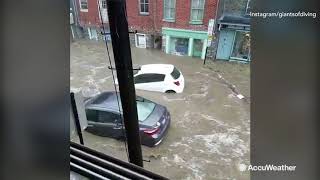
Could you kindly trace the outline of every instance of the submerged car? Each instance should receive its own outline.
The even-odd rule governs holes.
[[[105,92],[96,96],[85,101],[85,108],[88,124],[86,131],[96,135],[114,138],[117,139],[124,139],[125,136],[124,131],[124,126],[121,119],[122,115],[122,108],[119,94],[115,92]],[[141,144],[151,147],[156,146],[161,143],[163,139],[169,128],[171,119],[170,114],[166,107],[161,105],[139,96],[138,95],[136,99],[140,136],[141,140]],[[120,107],[120,112],[117,100],[117,96],[118,96]]]
[[[135,72],[134,77],[135,88],[138,89],[142,90],[153,91],[169,93],[182,93],[184,88],[184,78],[180,70],[175,67],[174,65],[168,64],[146,64],[148,65],[143,65],[141,66],[139,71]],[[116,84],[118,84],[118,81],[116,81]]]

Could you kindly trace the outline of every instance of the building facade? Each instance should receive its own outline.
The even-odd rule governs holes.
[[[133,0],[131,1],[127,1],[127,8],[129,29],[133,31],[137,31],[133,39],[137,47],[148,48],[158,48],[169,54],[181,55],[197,57],[204,59],[206,54],[206,50],[208,46],[208,28],[209,20],[215,18],[217,7],[217,0],[156,0],[152,1],[148,0]]]
[[[79,13],[77,4],[76,4],[75,0],[70,0],[70,38],[72,42],[75,39],[82,38],[82,29],[80,25],[79,24],[78,13]]]
[[[78,14],[77,15],[78,23],[81,28],[82,33],[83,37],[86,37],[92,40],[99,40],[103,39],[103,37],[101,33],[102,29],[102,24],[104,24],[105,29],[108,33],[109,32],[109,28],[107,10],[107,4],[106,0],[72,0],[76,6]]]
[[[128,0],[126,1],[129,30],[130,31],[135,33],[130,33],[130,40],[134,46],[142,48],[153,48],[162,49],[165,53],[170,54],[197,57],[204,59],[208,48],[212,39],[208,33],[208,28],[209,22],[215,22],[218,0],[138,0]],[[100,14],[101,14],[106,30],[109,31],[106,0],[72,0],[77,7],[77,16],[78,22],[84,36],[94,40],[102,39],[101,32],[102,24]]]
[[[217,21],[218,27],[217,35],[218,39],[218,45],[215,59],[231,61],[248,62],[252,61],[251,60],[250,41],[250,18],[248,14],[250,10],[250,0],[240,0],[235,5],[234,2],[230,0],[221,0],[220,3],[221,10],[217,17],[219,17]]]

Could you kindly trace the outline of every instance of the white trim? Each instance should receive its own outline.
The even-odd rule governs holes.
[[[188,47],[188,56],[192,56],[193,54],[193,50],[194,46],[193,48],[194,44],[193,46],[194,42],[194,38],[189,38]]]
[[[149,15],[150,9],[150,0],[148,2],[148,3],[141,3],[141,1],[144,1],[145,2],[145,0],[138,0],[139,12],[140,15]],[[148,12],[141,12],[141,4],[147,5],[145,4],[147,4],[148,8]]]
[[[250,0],[248,0],[246,6],[246,14],[248,14],[248,12]]]
[[[79,0],[79,5],[81,13],[82,12],[88,12],[88,0],[86,0],[87,4],[87,9],[83,9],[81,5],[81,0]]]
[[[88,29],[89,39],[91,40],[92,39],[91,28],[90,27],[86,28]]]
[[[81,12],[88,12],[88,9],[80,9]]]
[[[147,39],[146,34],[138,33],[136,33],[135,36],[135,43],[136,47],[141,48],[146,48],[147,43]],[[138,43],[139,39],[138,36],[144,36],[145,40],[144,45],[139,45]]]
[[[201,58],[202,59],[204,60],[206,55],[207,44],[207,40],[205,39],[204,38],[202,51]]]
[[[166,40],[165,49],[165,53],[169,54],[170,50],[170,36],[168,35],[166,35],[166,39],[164,40]]]
[[[73,26],[70,26],[71,31],[72,35],[73,40],[75,38],[74,29],[73,31]]]
[[[170,0],[168,1],[174,1],[174,6],[172,7],[168,7],[168,5],[166,9],[165,6],[166,8],[166,0],[164,0],[163,3],[163,21],[174,22],[176,18],[176,0]],[[165,15],[166,11],[170,10],[169,11],[172,9],[174,9],[174,16],[172,17],[165,17]],[[173,4],[170,2],[169,2],[169,4]]]

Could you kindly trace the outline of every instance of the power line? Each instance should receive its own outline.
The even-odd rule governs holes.
[[[114,87],[116,94],[117,101],[118,107],[119,113],[120,111],[120,116],[122,123],[123,125],[124,124],[124,120],[120,106],[119,100],[118,93],[115,83],[115,79],[112,65],[109,50],[106,35],[109,33],[106,33],[103,19],[100,6],[100,0],[97,0],[98,6],[99,16],[100,14],[100,20],[102,25],[102,29],[105,43],[107,51],[107,52],[109,63],[111,70],[113,82]],[[126,151],[127,159],[129,159],[129,155],[127,145],[127,139],[124,127],[122,124],[121,130],[122,128],[122,133],[125,139],[124,142]]]

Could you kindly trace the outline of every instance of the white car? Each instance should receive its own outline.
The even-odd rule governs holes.
[[[134,78],[135,88],[138,89],[150,91],[155,91],[169,93],[182,93],[184,88],[184,78],[182,74],[174,65],[168,64],[149,64],[147,65],[142,65],[140,70],[135,74],[134,73]],[[116,84],[118,84],[118,82],[116,79]]]

